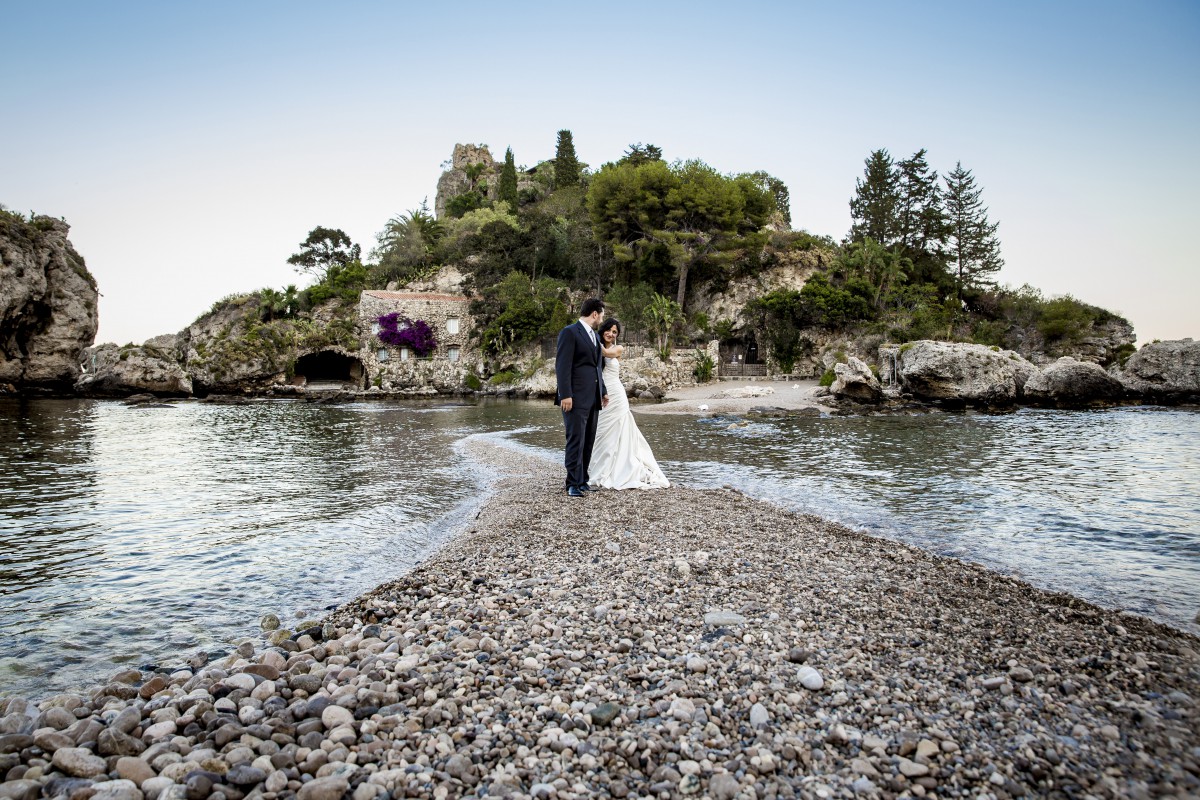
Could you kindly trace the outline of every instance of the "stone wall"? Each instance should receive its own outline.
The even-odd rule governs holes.
[[[366,387],[383,390],[431,388],[439,392],[454,392],[463,390],[467,375],[480,372],[480,354],[471,342],[474,320],[469,313],[469,298],[459,295],[407,292],[365,291],[361,296],[358,310],[360,335],[366,346],[358,355],[366,370]],[[424,320],[432,329],[438,345],[431,356],[420,358],[397,347],[386,345],[378,339],[377,318],[395,312],[414,320]],[[452,320],[458,320],[458,333],[450,333]],[[458,360],[451,361],[452,348],[457,348]]]

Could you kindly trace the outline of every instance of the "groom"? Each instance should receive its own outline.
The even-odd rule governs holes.
[[[589,298],[584,302],[578,322],[567,326],[560,333],[557,340],[556,369],[557,389],[555,402],[562,410],[566,434],[565,459],[567,492],[572,497],[582,497],[588,490],[588,468],[595,438],[597,420],[600,409],[608,404],[608,396],[603,383],[603,359],[598,338],[595,331],[600,323],[604,308],[603,302],[595,298]]]

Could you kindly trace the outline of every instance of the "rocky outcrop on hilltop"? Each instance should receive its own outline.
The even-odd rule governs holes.
[[[1133,354],[1116,374],[1126,390],[1151,402],[1175,403],[1200,402],[1200,341],[1187,338],[1180,340],[1154,342],[1146,345]]]
[[[1033,374],[1024,384],[1024,395],[1029,404],[1062,408],[1075,408],[1099,405],[1110,405],[1123,399],[1126,392],[1121,382],[1097,364],[1064,357]]]
[[[898,346],[886,346],[880,349],[879,362],[896,373],[890,376],[898,382],[902,390],[923,401],[932,401],[954,406],[1008,407],[1022,399],[1025,383],[1039,370],[1016,352],[974,344],[921,340]]]
[[[62,220],[37,215],[28,221],[17,215],[0,210],[0,318],[0,385],[9,384],[17,390],[68,391],[79,376],[83,351],[93,343],[98,325],[98,293],[96,281],[68,239],[69,226]]]

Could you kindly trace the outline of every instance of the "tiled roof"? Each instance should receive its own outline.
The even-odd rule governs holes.
[[[423,300],[468,302],[470,298],[459,295],[440,294],[432,293],[398,292],[375,290],[368,290],[363,293],[375,298],[385,300]]]

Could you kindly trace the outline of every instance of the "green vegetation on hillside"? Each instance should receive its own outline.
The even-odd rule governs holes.
[[[481,348],[499,364],[521,347],[551,336],[571,319],[582,294],[602,295],[630,334],[655,347],[666,358],[678,344],[755,338],[785,372],[809,353],[821,334],[867,335],[900,342],[923,338],[971,341],[1014,349],[1056,351],[1079,344],[1107,323],[1124,323],[1118,316],[1070,297],[1046,298],[1030,287],[998,288],[1002,264],[998,222],[991,220],[974,175],[959,163],[943,178],[930,165],[924,148],[898,162],[883,148],[869,154],[850,203],[852,225],[843,242],[792,228],[789,187],[765,171],[729,175],[699,160],[666,162],[658,145],[638,143],[594,172],[577,159],[571,130],[557,133],[554,157],[531,168],[517,166],[510,147],[501,166],[468,165],[460,193],[445,199],[445,214],[437,219],[425,203],[387,221],[365,263],[357,246],[340,229],[314,228],[289,261],[314,281],[304,289],[264,290],[257,294],[261,324],[306,317],[320,305],[350,306],[361,290],[428,278],[444,265],[454,265],[465,275]],[[702,308],[689,308],[694,299],[780,266],[803,263],[809,275],[803,288],[761,293],[723,319],[709,319]]]

